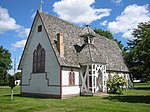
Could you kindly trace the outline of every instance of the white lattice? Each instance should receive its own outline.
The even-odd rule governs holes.
[[[102,92],[106,91],[106,81],[108,77],[107,78],[106,70],[106,66],[101,64],[89,64],[85,65],[86,67],[86,69],[81,71],[80,75],[81,75],[82,84],[81,88],[81,92],[96,93],[99,91],[103,91]],[[83,74],[84,73],[86,74]]]

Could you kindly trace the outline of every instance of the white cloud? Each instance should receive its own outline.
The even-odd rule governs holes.
[[[67,21],[68,21],[78,24],[89,24],[94,21],[110,15],[110,13],[111,9],[96,9],[92,6],[91,6],[94,2],[95,4],[95,0],[60,0],[62,1],[55,2],[53,6],[54,7],[53,11],[57,13],[59,17]]]
[[[127,31],[122,34],[122,37],[125,38],[129,40],[133,40],[134,38],[132,35],[133,29],[131,29]]]
[[[111,22],[109,22],[107,27],[108,29],[109,30],[114,33],[120,33],[124,34],[122,36],[125,38],[129,39],[133,39],[132,33],[133,29],[137,28],[137,25],[141,22],[146,22],[150,20],[150,13],[148,9],[148,5],[147,4],[142,6],[139,6],[135,4],[134,5],[130,5],[126,7],[124,11],[122,12],[120,16],[117,17],[115,21]]]
[[[8,31],[15,31],[17,34],[17,36],[22,37],[27,37],[27,36],[29,32],[29,28],[26,28],[16,23],[15,19],[9,16],[8,10],[4,8],[0,7],[0,34],[6,33]]]
[[[19,41],[15,43],[12,44],[13,48],[11,49],[15,51],[17,48],[23,48],[25,46],[26,40],[23,40]]]
[[[107,26],[108,21],[106,20],[100,23],[102,26]]]
[[[35,12],[33,12],[32,16],[31,14],[31,19],[35,19],[34,18],[36,14],[36,10]]]
[[[17,36],[20,37],[24,38],[28,37],[30,30],[30,28],[25,28],[24,27],[20,28],[17,32],[18,32]]]
[[[117,3],[117,4],[122,2],[122,0],[111,0],[112,2]]]
[[[8,10],[4,8],[0,7],[0,34],[2,34],[10,30],[15,30],[19,29],[20,26],[16,24],[16,23],[15,19],[11,18],[8,13]]]

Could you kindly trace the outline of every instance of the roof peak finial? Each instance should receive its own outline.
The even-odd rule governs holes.
[[[42,5],[44,4],[43,0],[40,0],[40,10],[42,13]]]

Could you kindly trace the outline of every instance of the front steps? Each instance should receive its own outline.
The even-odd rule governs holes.
[[[105,92],[92,93],[87,92],[83,92],[82,94],[81,92],[81,96],[107,96],[110,95]]]

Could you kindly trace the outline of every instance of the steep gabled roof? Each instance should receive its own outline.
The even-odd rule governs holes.
[[[43,22],[45,26],[47,32],[52,44],[54,50],[59,61],[60,65],[64,66],[79,67],[80,67],[80,66],[78,62],[76,51],[74,47],[74,46],[77,42],[78,45],[82,45],[81,40],[81,39],[78,35],[80,32],[81,34],[82,28],[76,26],[60,19],[56,17],[55,17],[43,12],[40,12],[40,15]],[[57,47],[55,42],[57,41],[57,33],[61,33],[63,34],[64,44],[64,57],[60,57]]]
[[[106,63],[107,69],[108,70],[121,71],[128,72],[128,69],[124,62],[121,51],[117,44],[117,43],[102,36],[95,34],[92,29],[86,29],[84,30],[80,27],[76,26],[58,18],[44,12],[37,12],[37,16],[39,15],[43,23],[55,53],[60,65],[65,66],[76,67],[80,67],[80,63],[85,62],[88,60],[92,60],[93,62]],[[57,37],[57,33],[61,33],[63,34],[64,42],[64,57],[62,57],[60,56],[56,45]],[[90,33],[95,36],[94,39],[94,45],[84,46],[83,47],[84,43],[83,39],[81,36],[82,33],[86,34],[86,32]],[[86,52],[89,48],[91,52]],[[86,56],[82,57],[82,54],[83,56],[85,52]],[[85,57],[89,55],[91,57]]]
[[[84,36],[86,33],[86,32],[91,34],[95,36],[94,39],[94,46],[90,45],[90,48],[93,50],[90,55],[92,56],[94,62],[108,63],[107,64],[107,70],[124,71],[128,72],[128,69],[124,62],[124,60],[122,56],[122,52],[118,46],[117,43],[111,40],[99,35],[95,34],[95,32],[89,27],[88,27],[85,29],[82,28],[69,23],[56,17],[52,16],[49,14],[42,12],[41,11],[40,15],[47,31],[53,47],[57,57],[61,65],[65,66],[80,67],[78,57],[79,54],[81,55],[85,54],[82,52],[85,52],[86,54],[87,46],[85,46],[86,49],[85,50],[78,54],[76,48],[75,50],[75,45],[82,46],[84,43],[82,36],[81,38],[82,33]],[[56,45],[54,41],[57,41],[56,35],[58,34],[56,33],[62,33],[64,37],[64,41],[65,53],[64,57],[60,57]],[[86,61],[86,59],[88,58],[82,58],[85,63]],[[101,54],[99,55],[93,55],[95,54]]]
[[[106,64],[106,61],[105,61],[103,56],[102,56],[97,48],[92,44],[86,44],[79,54],[78,55],[78,60],[81,64],[88,63],[97,63]]]
[[[98,48],[96,49],[99,49],[101,55],[102,54],[104,58],[105,56],[107,70],[120,71],[124,71],[129,72],[128,68],[125,63],[125,60],[123,59],[122,52],[117,43],[116,42],[106,38],[102,36],[99,36],[99,35],[93,38],[95,39],[94,43],[95,41],[94,45]]]

